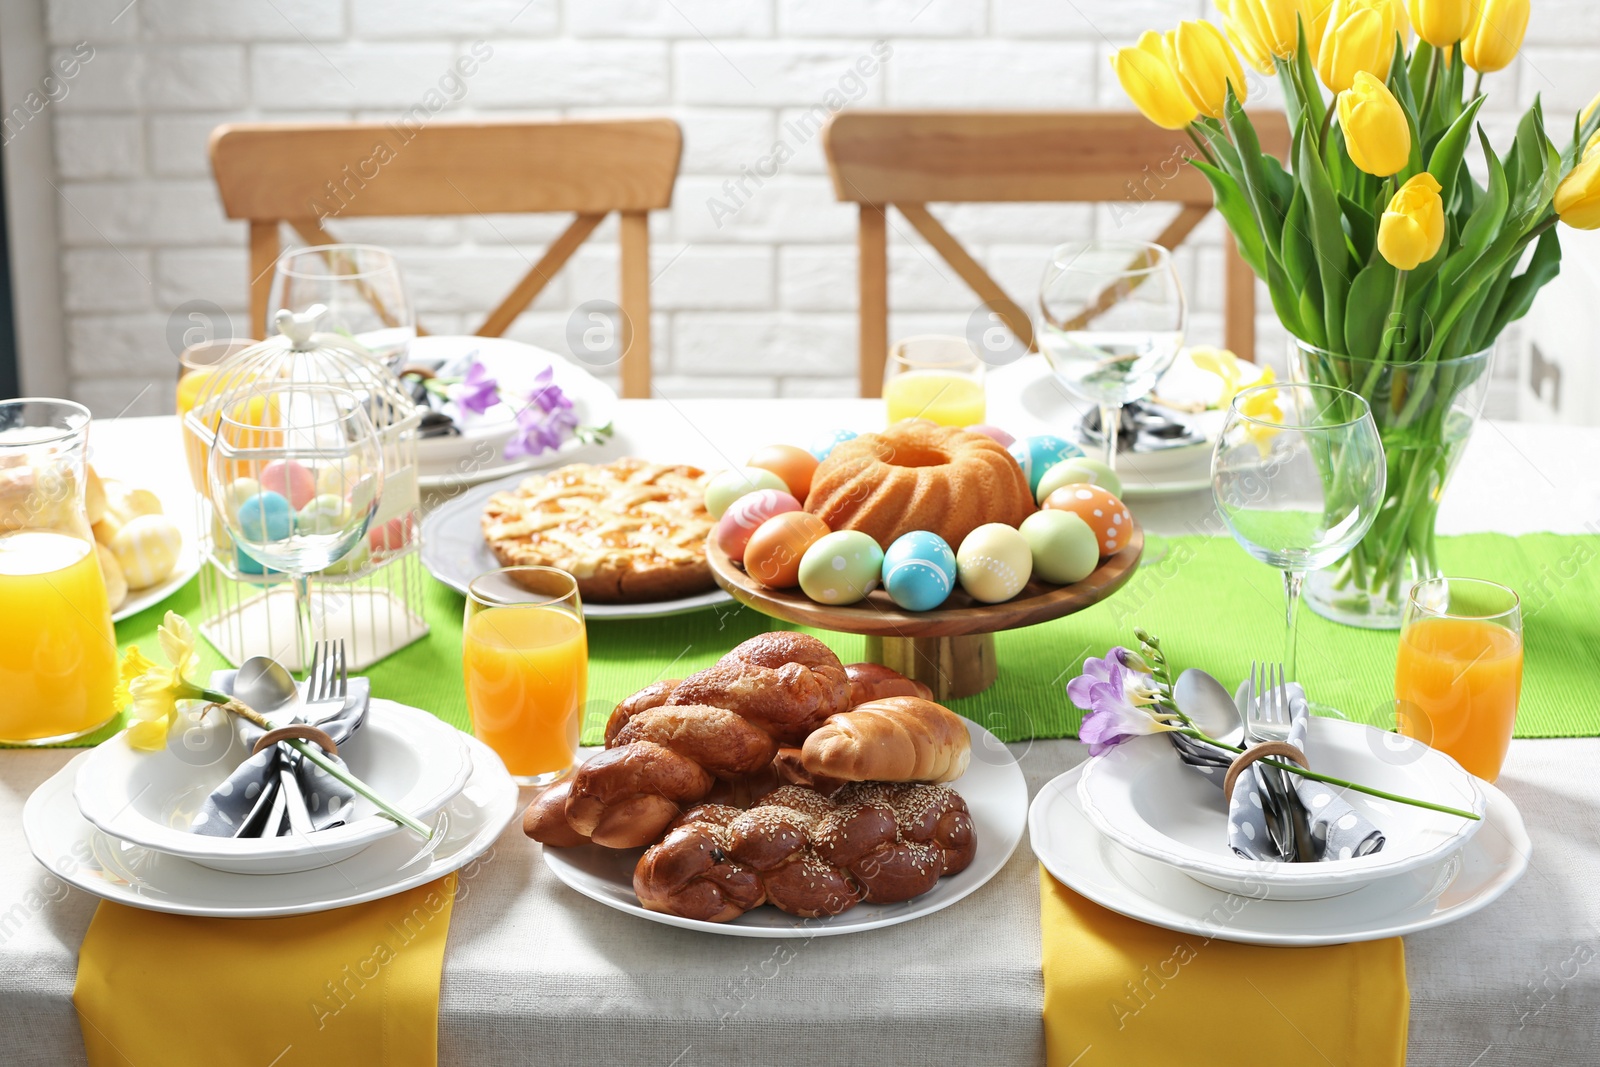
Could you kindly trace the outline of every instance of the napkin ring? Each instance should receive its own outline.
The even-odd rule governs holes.
[[[1223,790],[1225,803],[1230,803],[1237,778],[1245,769],[1258,760],[1266,757],[1279,756],[1292,761],[1307,770],[1311,769],[1306,756],[1298,747],[1283,741],[1270,741],[1254,745],[1234,758],[1228,768],[1224,779]]]
[[[252,748],[252,756],[283,740],[298,739],[309,741],[324,749],[331,756],[337,756],[337,746],[332,737],[322,730],[306,724],[293,724],[271,730],[261,736]]]

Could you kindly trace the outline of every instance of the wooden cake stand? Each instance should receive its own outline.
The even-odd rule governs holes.
[[[866,658],[928,684],[937,700],[972,695],[989,687],[998,677],[993,633],[1049,621],[1078,612],[1111,596],[1131,578],[1142,553],[1143,531],[1136,525],[1127,545],[1080,582],[1063,587],[1032,579],[1014,599],[990,605],[972,599],[959,585],[941,608],[926,612],[910,612],[898,607],[880,587],[856,604],[835,607],[814,602],[797,589],[771,590],[755,581],[712,542],[706,546],[715,580],[738,601],[774,618],[815,628],[866,636]]]

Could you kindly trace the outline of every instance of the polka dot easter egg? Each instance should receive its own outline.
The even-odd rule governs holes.
[[[713,537],[716,546],[736,562],[743,562],[748,544],[752,536],[765,521],[781,513],[800,511],[800,502],[788,492],[774,489],[764,489],[740,497],[731,504],[714,526]]]
[[[884,552],[871,537],[858,531],[836,531],[821,538],[809,547],[800,561],[799,580],[802,591],[815,602],[836,606],[855,603],[865,598],[879,583]]]
[[[720,472],[711,479],[705,490],[705,507],[713,518],[720,519],[734,501],[747,494],[766,489],[788,491],[788,486],[777,474],[760,468],[744,467]]]
[[[1058,463],[1047,471],[1037,487],[1035,498],[1041,504],[1052,493],[1063,485],[1081,483],[1096,485],[1119,497],[1123,490],[1122,481],[1109,466],[1100,461],[1081,456]]]
[[[1031,492],[1037,493],[1041,479],[1050,468],[1067,459],[1082,457],[1084,453],[1075,445],[1053,435],[1038,435],[1015,440],[1008,449],[1019,464],[1028,480]]]
[[[820,462],[827,459],[832,450],[839,444],[852,439],[858,436],[857,432],[841,429],[822,435],[811,444],[809,451]]]
[[[767,470],[779,476],[785,483],[790,494],[800,501],[804,501],[809,491],[810,485],[819,461],[810,451],[791,445],[771,445],[755,451],[747,461],[747,466]]]
[[[1095,534],[1101,558],[1115,554],[1127,545],[1133,529],[1133,522],[1130,512],[1120,499],[1101,487],[1084,483],[1076,483],[1063,486],[1052,493],[1042,504],[1045,509],[1075,512]]]
[[[987,603],[997,603],[1015,597],[1027,584],[1032,572],[1032,553],[1028,542],[1017,529],[1002,523],[992,523],[976,527],[963,541],[957,553],[958,578],[963,589],[975,599]]]
[[[776,589],[792,588],[798,584],[800,564],[807,549],[830,532],[825,522],[815,515],[801,511],[790,511],[776,515],[762,523],[751,536],[744,550],[743,562],[748,575],[767,588]]]
[[[900,607],[909,611],[926,611],[937,607],[947,599],[955,584],[957,571],[956,556],[944,539],[930,531],[912,531],[895,540],[884,554],[882,569],[882,583],[890,598]]]

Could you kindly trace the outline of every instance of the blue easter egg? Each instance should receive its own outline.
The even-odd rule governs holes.
[[[835,447],[839,444],[857,437],[857,433],[849,430],[839,429],[823,435],[814,441],[808,449],[819,461],[825,460]]]
[[[263,544],[285,540],[290,536],[294,512],[287,498],[273,491],[261,491],[244,499],[238,506],[239,531],[245,541],[257,544]]]
[[[955,554],[945,540],[936,534],[928,531],[914,531],[897,538],[885,553],[882,568],[882,584],[891,599],[899,606],[910,611],[926,611],[937,607],[947,599],[953,589],[957,573]]]
[[[1036,494],[1041,479],[1048,470],[1064,460],[1083,457],[1084,453],[1078,446],[1053,435],[1038,435],[1018,439],[1011,444],[1008,450],[1018,462],[1028,480],[1030,492]]]
[[[236,568],[239,574],[246,575],[274,575],[281,573],[270,569],[241,549],[235,548],[236,559]]]

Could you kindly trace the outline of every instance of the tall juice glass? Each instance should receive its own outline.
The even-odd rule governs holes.
[[[944,426],[963,427],[985,422],[986,407],[982,363],[963,337],[921,336],[900,341],[891,350],[885,371],[884,396],[889,424],[910,418],[924,418]]]
[[[1415,737],[1454,757],[1468,772],[1492,782],[1498,777],[1512,737],[1519,697],[1523,660],[1520,607],[1517,594],[1502,585],[1475,579],[1443,577],[1416,583],[1404,607],[1395,686],[1397,725],[1402,734]]]
[[[521,785],[546,785],[567,773],[575,763],[587,686],[587,640],[576,580],[566,572],[546,567],[513,567],[483,574],[469,586],[463,641],[463,668],[466,694],[474,735],[492,748]]]
[[[212,380],[221,365],[233,356],[260,342],[246,339],[231,338],[196,343],[187,347],[179,356],[179,378],[175,394],[176,414],[181,421],[196,405],[201,393]]]
[[[50,399],[25,399],[0,402],[0,695],[0,741],[13,744],[49,744],[91,733],[114,717],[113,692],[117,675],[117,649],[108,599],[88,521],[84,493],[89,412],[77,403]]]

